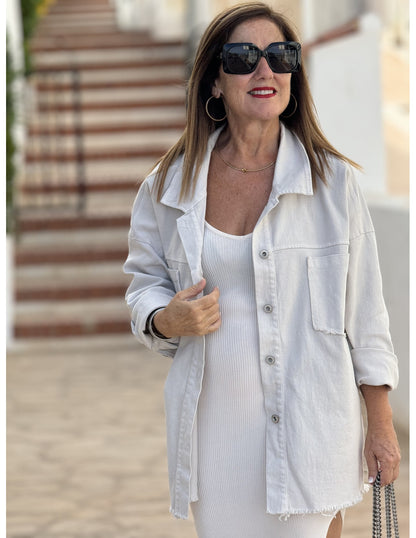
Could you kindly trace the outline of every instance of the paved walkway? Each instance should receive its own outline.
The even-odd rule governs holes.
[[[130,335],[110,338],[19,343],[9,352],[7,371],[8,379],[8,440],[7,455],[8,473],[7,510],[8,538],[197,538],[191,521],[176,521],[169,513],[167,469],[165,451],[165,431],[163,407],[163,385],[171,360],[148,353]],[[343,538],[367,538],[371,535],[370,518],[371,496],[367,495],[365,501],[348,512]],[[408,462],[407,439],[401,435],[403,457],[402,473],[397,485],[401,538],[408,538]]]

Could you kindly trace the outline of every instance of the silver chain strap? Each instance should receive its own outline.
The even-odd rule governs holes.
[[[385,509],[386,531],[386,538],[392,538],[392,521],[393,519],[394,533],[395,538],[399,538],[399,532],[397,510],[394,487],[393,483],[392,483],[384,487],[385,499]],[[381,492],[380,481],[381,483],[380,473],[378,473],[373,488],[373,515],[372,538],[382,538],[382,519]]]

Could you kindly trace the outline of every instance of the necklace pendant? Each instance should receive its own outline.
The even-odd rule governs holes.
[[[243,173],[247,173],[248,170],[246,168],[242,168],[241,170]]]

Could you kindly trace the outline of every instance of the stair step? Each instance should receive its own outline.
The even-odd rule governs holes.
[[[107,159],[100,159],[84,162],[84,174],[85,182],[116,181],[135,180],[139,183],[153,168],[157,158],[151,155],[132,158],[126,158],[112,161]],[[77,162],[48,163],[50,165],[44,167],[37,163],[27,163],[25,169],[25,181],[21,181],[22,186],[28,182],[34,184],[42,184],[43,180],[51,181],[55,181],[59,183],[69,183],[77,180],[78,176]]]
[[[52,230],[58,230],[91,229],[95,228],[102,229],[121,227],[128,228],[130,221],[130,216],[125,215],[119,216],[83,216],[77,217],[76,213],[66,216],[61,213],[47,216],[43,214],[41,216],[34,214],[30,215],[27,210],[24,215],[19,217],[18,226],[19,233],[31,233],[39,231]]]
[[[131,331],[129,313],[123,298],[111,299],[98,299],[66,301],[65,303],[43,302],[33,302],[17,303],[15,310],[15,338],[65,337],[115,333],[127,333]]]
[[[112,160],[137,157],[151,157],[158,158],[165,154],[168,149],[167,145],[158,147],[140,148],[141,147],[124,148],[120,148],[112,150],[84,150],[82,159],[87,160]],[[26,157],[26,163],[41,162],[75,162],[79,162],[79,156],[74,152],[61,152],[59,151],[54,154],[47,153],[39,154],[27,152]]]
[[[75,290],[90,287],[100,288],[105,285],[118,287],[124,287],[124,292],[131,280],[130,276],[123,273],[121,264],[118,261],[106,262],[95,262],[95,263],[75,265],[56,265],[46,266],[42,265],[20,266],[16,268],[14,277],[17,289],[28,291],[32,290],[37,291],[42,289],[57,290],[60,288],[64,290]]]
[[[113,69],[109,69],[104,65],[99,69],[91,71],[83,70],[79,72],[79,82],[81,88],[83,84],[99,84],[105,88],[107,83],[110,89],[113,82],[125,83],[130,82],[138,83],[142,81],[148,83],[177,78],[183,81],[185,72],[185,66],[183,62],[181,65],[166,65],[162,70],[157,66],[144,66],[139,69],[125,67],[119,65]],[[60,71],[62,72],[42,73],[33,73],[27,81],[36,89],[39,84],[44,83],[51,83],[60,91],[60,84],[64,84],[73,83],[73,74],[69,71]]]
[[[73,39],[67,36],[36,36],[31,43],[31,51],[34,53],[50,51],[74,50],[89,50],[98,48],[103,49],[112,49],[138,47],[152,47],[152,48],[183,45],[185,43],[180,40],[155,41],[150,35],[144,33],[125,31],[127,32],[117,32],[102,33],[98,35],[80,35]]]
[[[68,301],[73,300],[118,297],[122,297],[127,288],[124,284],[117,284],[110,282],[106,282],[101,285],[94,283],[68,287],[56,286],[50,286],[35,288],[26,288],[23,286],[18,287],[15,296],[16,301]]]
[[[52,204],[56,207],[61,206],[62,208],[66,206],[75,208],[79,207],[80,196],[82,196],[82,210],[84,215],[101,215],[109,217],[113,215],[117,216],[130,214],[136,191],[132,189],[115,190],[99,190],[91,191],[83,188],[70,192],[65,190],[55,189],[55,194],[48,193],[44,193],[43,198],[38,195],[32,200],[28,194],[24,199],[23,192],[20,197],[19,206],[21,210],[30,205],[40,205],[43,200],[43,207],[47,207],[48,203]]]
[[[184,64],[184,58],[168,58],[170,59],[160,58],[153,58],[155,59],[144,58],[141,60],[134,60],[119,62],[107,62],[101,61],[79,64],[75,64],[70,57],[68,61],[57,64],[39,65],[35,63],[34,68],[35,72],[41,73],[46,72],[58,72],[71,70],[75,68],[79,71],[86,70],[99,70],[104,68],[109,69],[138,69],[156,66],[163,68],[167,66],[180,66]]]
[[[142,78],[135,80],[120,80],[118,76],[116,80],[112,80],[92,82],[81,82],[78,86],[78,91],[82,91],[94,89],[103,89],[136,88],[167,86],[184,86],[183,78],[163,78],[148,80]],[[49,82],[39,82],[36,87],[38,92],[67,91],[74,91],[74,85],[73,81],[63,82],[59,82],[53,81]]]
[[[138,99],[126,101],[114,101],[112,95],[106,96],[107,101],[95,102],[82,102],[74,106],[74,103],[59,103],[39,104],[38,111],[47,113],[56,112],[67,112],[71,111],[73,114],[77,109],[82,115],[86,111],[97,111],[125,109],[155,107],[184,107],[185,103],[185,96],[181,97],[180,96],[166,97],[162,101],[156,98],[149,97],[145,99]]]
[[[185,95],[185,89],[183,84],[173,85],[170,86],[166,83],[156,87],[147,86],[139,88],[131,87],[125,87],[109,89],[105,87],[90,89],[86,89],[79,92],[81,105],[85,106],[93,104],[99,105],[103,102],[107,107],[109,102],[117,106],[118,103],[142,102],[146,103],[153,102],[164,103],[172,99],[184,101]],[[38,110],[53,110],[54,105],[70,105],[72,110],[74,107],[74,92],[70,90],[63,91],[59,89],[53,97],[48,93],[42,92],[38,94],[36,103]]]
[[[65,234],[55,229],[22,234],[15,248],[15,257],[16,265],[37,265],[70,263],[68,264],[95,262],[109,260],[124,262],[127,254],[127,238],[128,228],[107,228],[104,233],[98,228],[83,229],[79,228],[67,229]]]
[[[68,39],[77,39],[78,36],[87,34],[99,36],[100,35],[106,35],[109,33],[116,33],[118,29],[115,20],[105,24],[95,25],[92,20],[88,26],[68,25],[43,25],[39,24],[36,30],[36,35],[59,37],[65,36]]]
[[[129,130],[125,132],[120,132],[115,136],[110,132],[83,133],[82,139],[76,136],[56,135],[52,138],[48,136],[39,136],[31,139],[28,145],[28,156],[32,155],[43,156],[46,161],[49,154],[52,158],[55,154],[69,154],[81,151],[87,155],[91,152],[98,152],[102,150],[120,152],[140,149],[141,153],[148,151],[150,155],[155,155],[155,151],[162,149],[162,152],[156,153],[156,155],[161,155],[176,142],[183,132],[183,128],[175,130],[171,129],[167,130],[161,128],[155,129],[152,130],[138,131]],[[78,145],[81,142],[82,145],[81,150]]]
[[[85,247],[82,249],[62,251],[47,249],[38,249],[31,251],[18,251],[15,256],[15,261],[16,265],[46,264],[58,264],[67,263],[71,264],[80,263],[89,263],[95,261],[119,260],[120,263],[126,259],[127,253],[127,248],[108,247],[94,248]]]
[[[181,45],[176,46],[156,47],[137,47],[118,49],[110,49],[102,50],[101,48],[85,50],[79,50],[76,52],[66,50],[50,51],[43,53],[37,53],[35,59],[35,65],[38,70],[61,65],[77,66],[82,69],[84,65],[97,65],[105,66],[108,64],[122,64],[134,62],[145,62],[150,65],[154,62],[163,62],[168,65],[172,61],[179,61],[184,62],[185,54],[185,48]]]
[[[178,106],[160,106],[155,107],[149,106],[145,108],[112,108],[96,110],[82,110],[81,126],[87,128],[91,126],[110,125],[138,125],[140,131],[140,125],[145,124],[153,124],[155,129],[163,128],[164,121],[168,124],[175,122],[179,120],[184,121],[184,111],[183,102]],[[62,111],[55,114],[31,114],[29,125],[35,128],[38,126],[55,126],[58,128],[64,128],[67,126],[73,128],[76,124],[76,119],[71,111]]]
[[[52,26],[60,26],[69,27],[73,25],[87,25],[95,23],[98,25],[113,23],[114,25],[115,17],[115,12],[111,9],[103,9],[102,7],[96,6],[94,10],[86,9],[81,11],[69,10],[62,12],[58,10],[49,10],[47,17],[42,17],[37,26],[38,32],[39,32]]]
[[[113,1],[114,0],[88,0],[86,3],[86,0],[58,0],[57,4],[53,4],[55,5],[64,6],[83,6],[87,4],[88,5],[94,4],[95,5],[101,5],[105,6],[112,5]]]
[[[139,185],[137,179],[128,180],[102,181],[101,182],[97,181],[94,182],[88,181],[82,184],[78,184],[76,178],[73,178],[69,181],[63,182],[43,180],[42,183],[35,184],[30,182],[19,187],[19,192],[30,195],[31,194],[50,194],[58,192],[61,193],[81,193],[86,194],[96,192],[123,191],[123,190],[137,192]]]
[[[167,121],[159,126],[156,122],[148,123],[144,122],[138,123],[113,123],[89,125],[83,125],[82,132],[85,135],[98,134],[119,133],[143,131],[154,131],[156,127],[165,130],[182,131],[185,127],[185,122],[183,119],[175,120]],[[63,126],[51,124],[43,126],[37,125],[30,125],[27,132],[31,136],[73,136],[78,135],[78,129],[74,126]]]
[[[79,14],[92,14],[105,12],[109,12],[114,14],[114,8],[107,3],[85,4],[78,3],[70,4],[63,4],[60,2],[58,3],[52,4],[49,8],[47,15],[49,19],[49,17],[57,15],[68,15],[76,13]]]

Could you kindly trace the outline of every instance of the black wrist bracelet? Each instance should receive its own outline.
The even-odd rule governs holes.
[[[158,312],[164,308],[164,306],[153,311],[149,316],[146,323],[146,327],[145,334],[150,334],[154,337],[161,339],[167,340],[168,338],[157,330],[154,323],[154,318],[157,313]]]

